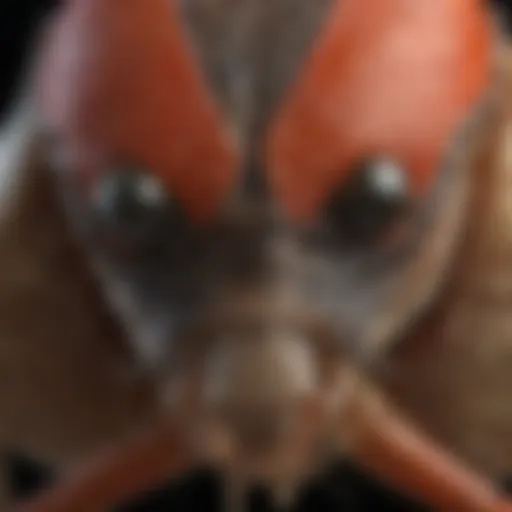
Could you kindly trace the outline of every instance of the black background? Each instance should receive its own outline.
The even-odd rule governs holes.
[[[371,511],[418,512],[424,510],[403,498],[393,495],[376,483],[367,479],[354,469],[344,464],[339,464],[304,493],[296,510],[305,511],[333,511],[358,512]],[[33,33],[43,15],[60,4],[57,0],[2,0],[0,6],[0,116],[4,115],[9,104],[15,96]],[[179,485],[174,484],[160,489],[150,495],[142,497],[138,502],[124,506],[116,512],[144,512],[164,510],[186,511],[195,509],[207,512],[220,509],[221,503],[217,478],[207,472],[200,472],[189,477]],[[18,496],[25,496],[51,480],[51,473],[36,464],[13,454],[12,461],[12,482]],[[266,511],[271,509],[263,493],[256,491],[250,499],[252,511]],[[508,27],[512,26],[512,10],[509,6],[512,0],[494,1],[494,6],[499,8]]]

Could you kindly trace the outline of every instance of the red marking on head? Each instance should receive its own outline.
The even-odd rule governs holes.
[[[206,84],[194,62],[194,55],[181,26],[175,3],[169,0],[77,0],[64,7],[51,29],[50,37],[41,61],[40,99],[44,120],[61,134],[76,157],[75,165],[91,179],[112,163],[111,159],[119,157],[129,162],[143,165],[164,179],[173,194],[192,217],[203,219],[213,214],[232,185],[238,157],[234,145],[208,93]]]
[[[328,22],[301,75],[289,94],[269,134],[266,150],[271,182],[278,197],[292,215],[303,218],[312,215],[333,188],[341,185],[351,171],[354,162],[368,154],[383,153],[401,160],[409,171],[415,195],[425,193],[439,168],[441,159],[451,136],[483,92],[489,79],[491,55],[491,26],[484,9],[479,3],[466,0],[381,0],[375,1],[337,0]]]

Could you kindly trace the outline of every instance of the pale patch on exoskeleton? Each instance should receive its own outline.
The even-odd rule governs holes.
[[[34,140],[37,130],[35,122],[36,117],[33,105],[32,97],[28,94],[24,94],[12,107],[7,118],[3,123],[0,130],[0,216],[2,217],[7,214],[12,203],[18,197],[21,178],[18,169],[28,164],[30,159],[34,157],[33,153],[35,149]]]

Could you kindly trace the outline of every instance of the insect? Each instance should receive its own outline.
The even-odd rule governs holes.
[[[45,26],[28,97],[5,134],[6,158],[1,234],[0,381],[0,445],[32,454],[62,470],[63,486],[20,508],[32,512],[104,509],[164,477],[205,461],[220,467],[226,479],[226,509],[241,510],[245,491],[255,482],[266,484],[280,504],[291,505],[298,489],[330,459],[345,453],[393,485],[442,510],[507,511],[512,507],[493,485],[511,469],[508,359],[512,346],[507,330],[508,162],[500,160],[507,152],[508,56],[483,5],[476,0],[276,1],[71,0]],[[101,454],[91,465],[81,466],[91,452]]]

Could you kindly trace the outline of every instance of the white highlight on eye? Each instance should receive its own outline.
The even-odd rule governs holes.
[[[384,159],[376,162],[372,165],[370,176],[372,186],[380,195],[392,197],[404,195],[407,186],[405,173],[403,172],[403,168],[395,161],[388,159]]]
[[[148,174],[143,174],[137,179],[136,192],[138,200],[143,204],[150,207],[160,206],[162,204],[167,200],[167,194],[161,182],[155,177]]]
[[[119,186],[123,187],[128,186],[133,199],[141,205],[151,209],[158,208],[165,204],[168,198],[165,188],[159,179],[147,173],[142,172],[135,176],[135,180],[121,185],[118,180],[123,178],[122,170],[117,173],[103,179],[93,191],[91,200],[96,207],[101,210],[109,210],[112,206],[112,199],[115,198],[120,191]]]

